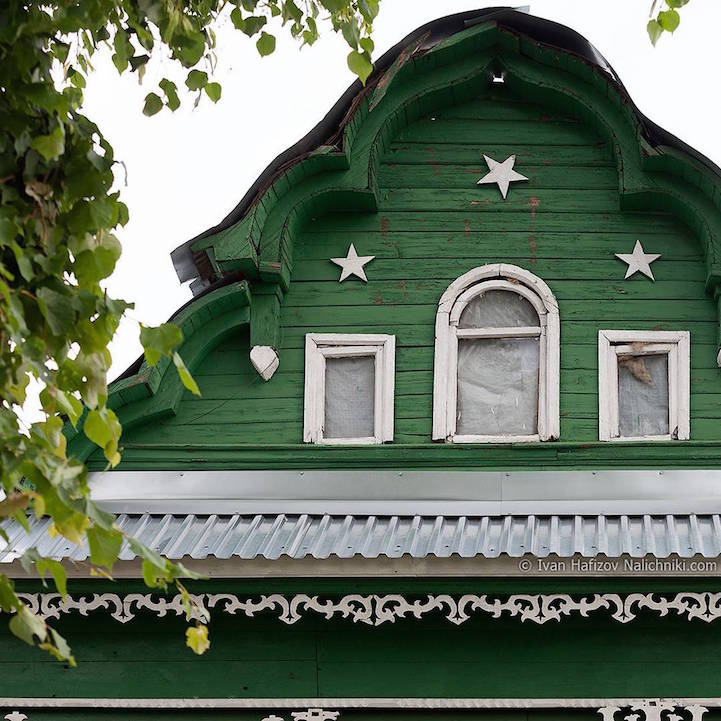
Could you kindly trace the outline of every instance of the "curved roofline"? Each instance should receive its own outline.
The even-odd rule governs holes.
[[[223,231],[237,224],[277,176],[321,146],[335,145],[359,100],[377,84],[403,51],[415,44],[414,51],[428,49],[444,39],[481,22],[495,22],[506,29],[525,35],[542,44],[577,56],[604,72],[615,86],[637,118],[647,139],[652,146],[671,146],[683,152],[721,177],[721,169],[708,158],[645,116],[635,104],[611,65],[591,43],[576,31],[561,24],[506,7],[492,7],[454,14],[434,20],[419,27],[382,55],[374,64],[374,69],[365,87],[357,80],[351,84],[320,122],[302,138],[271,161],[228,215],[219,223],[187,241],[172,251],[171,258],[180,281],[185,282],[200,277],[190,248],[195,242]]]

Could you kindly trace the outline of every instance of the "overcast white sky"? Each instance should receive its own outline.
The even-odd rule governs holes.
[[[127,167],[128,183],[121,193],[130,210],[131,221],[119,234],[124,253],[108,286],[110,293],[137,304],[131,318],[150,324],[162,323],[191,296],[187,286],[180,286],[170,260],[170,252],[179,244],[220,221],[232,209],[268,163],[307,132],[323,117],[353,79],[344,62],[347,49],[342,40],[329,33],[313,47],[300,50],[285,31],[279,32],[276,54],[261,60],[249,39],[227,26],[219,30],[217,79],[223,84],[223,97],[216,106],[205,97],[195,110],[187,96],[180,111],[145,118],[141,112],[144,95],[153,88],[153,80],[170,71],[168,62],[150,70],[142,87],[131,77],[119,77],[108,58],[98,58],[86,92],[85,112],[97,122]],[[721,165],[718,29],[721,25],[721,3],[717,0],[695,0],[682,11],[682,24],[673,37],[663,37],[655,49],[649,43],[645,29],[652,0],[531,0],[531,13],[571,26],[591,41],[613,66],[643,113]],[[501,4],[481,1],[383,0],[375,26],[376,58],[424,22],[456,12]],[[113,345],[114,377],[140,354],[137,323],[125,322]]]

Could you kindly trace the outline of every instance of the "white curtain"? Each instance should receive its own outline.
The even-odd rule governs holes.
[[[532,435],[537,433],[538,398],[539,388],[539,338],[507,338],[503,339],[458,339],[458,388],[456,433],[463,435]]]
[[[325,413],[324,438],[351,438],[370,437],[374,435],[375,356],[361,356],[342,358],[326,358],[325,393]]]
[[[515,292],[502,290],[490,290],[472,299],[463,311],[459,320],[459,328],[535,327],[540,325],[538,313],[527,299]]]
[[[669,433],[668,354],[653,355],[620,356],[618,367],[619,427],[620,437],[630,437],[664,435]]]

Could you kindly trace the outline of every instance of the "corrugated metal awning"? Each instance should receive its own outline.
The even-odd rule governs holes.
[[[717,514],[702,515],[534,516],[409,516],[274,514],[241,515],[149,514],[118,515],[118,523],[126,531],[167,558],[267,559],[274,560],[284,556],[294,559],[362,556],[366,558],[474,557],[496,558],[504,554],[513,557],[530,555],[542,558],[552,555],[560,557],[628,556],[665,558],[673,554],[686,558],[698,555],[711,558],[721,555],[721,516]],[[41,555],[61,559],[83,560],[88,557],[87,548],[75,546],[62,538],[48,536],[49,519],[31,520],[31,533],[27,533],[14,521],[5,525],[11,541],[6,550],[0,549],[0,562],[10,563],[29,548],[36,546]],[[125,546],[121,560],[132,560],[136,555]]]

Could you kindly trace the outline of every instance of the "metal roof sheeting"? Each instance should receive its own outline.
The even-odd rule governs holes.
[[[687,558],[696,555],[715,557],[721,555],[721,515],[555,516],[343,516],[295,514],[247,515],[182,515],[120,514],[117,521],[121,528],[167,558],[276,559],[285,556],[295,559],[361,556],[367,558],[410,556],[414,558],[459,556],[495,558],[503,554],[513,557],[526,555],[570,557],[576,554],[591,557],[601,554],[612,558],[625,554],[634,557],[653,556],[664,558],[672,554]],[[15,521],[4,526],[10,537],[9,551],[0,549],[0,562],[10,562],[35,545],[42,556],[83,560],[88,556],[87,548],[75,546],[63,538],[47,536],[50,519],[30,520],[31,531],[28,535]],[[120,559],[131,561],[135,556],[126,545]]]

